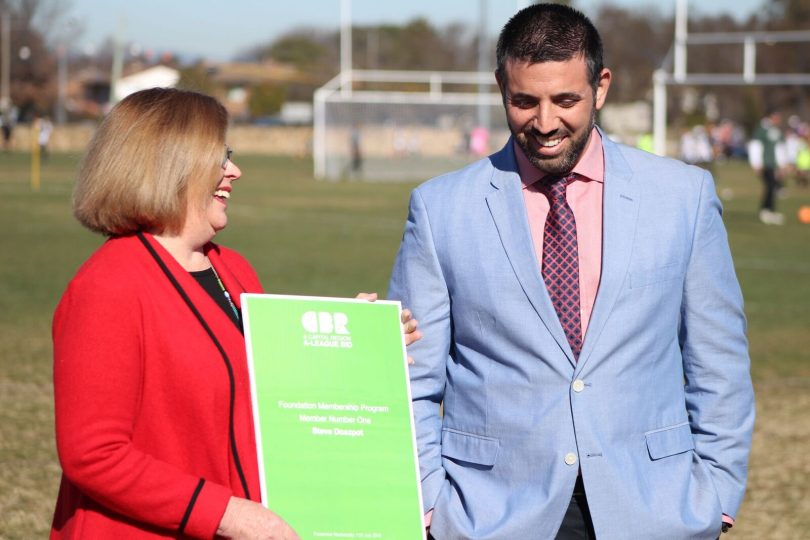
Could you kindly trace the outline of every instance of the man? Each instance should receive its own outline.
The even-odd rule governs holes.
[[[48,116],[46,116],[38,120],[38,126],[39,132],[37,137],[41,156],[43,161],[47,161],[49,156],[48,149],[48,145],[54,128],[53,124]]]
[[[3,150],[7,152],[11,149],[11,138],[13,129],[16,119],[15,109],[12,107],[7,107],[4,111],[0,111],[0,129],[2,130],[3,142]]]
[[[596,112],[603,106],[612,76],[602,65],[601,39],[589,20],[577,11],[559,4],[526,7],[506,24],[498,41],[496,74],[512,136],[504,149],[463,169],[429,181],[413,191],[409,215],[388,294],[412,307],[425,337],[412,347],[411,380],[424,505],[431,536],[440,539],[658,538],[717,538],[724,520],[733,520],[743,496],[754,413],[742,303],[711,175],[704,170],[611,142],[594,124]]]
[[[761,177],[763,184],[763,193],[759,215],[760,221],[765,224],[782,225],[784,221],[784,215],[775,211],[775,201],[779,183],[777,179],[777,172],[784,164],[784,137],[781,129],[782,117],[779,111],[771,111],[766,117],[762,119],[759,126],[754,130],[753,135],[748,147],[750,165]]]

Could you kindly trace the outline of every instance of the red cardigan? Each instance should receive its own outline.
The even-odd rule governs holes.
[[[137,235],[110,239],[85,262],[68,286],[56,310],[53,323],[56,441],[63,474],[50,538],[111,539],[189,537],[212,538],[231,495],[246,497],[239,472],[240,467],[252,500],[260,499],[260,495],[244,338],[226,314],[184,269],[149,235],[144,235],[216,336],[230,361],[232,379],[222,354]],[[248,262],[234,251],[210,244],[205,251],[238,306],[241,292],[261,292],[260,282]]]

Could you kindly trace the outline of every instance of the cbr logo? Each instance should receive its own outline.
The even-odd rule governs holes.
[[[303,314],[301,321],[303,326],[306,331],[312,334],[328,334],[349,335],[350,333],[347,328],[348,318],[345,313],[337,312],[334,313],[309,311]]]

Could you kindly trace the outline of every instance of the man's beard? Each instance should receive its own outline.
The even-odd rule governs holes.
[[[568,136],[570,140],[569,148],[560,155],[548,156],[542,154],[530,147],[528,140],[531,130],[527,131],[516,132],[510,125],[510,129],[517,143],[533,166],[549,175],[564,175],[569,173],[579,160],[586,146],[595,123],[596,111],[594,106],[591,116],[591,121],[588,128],[584,130],[576,137],[566,130],[565,132],[559,131],[553,136]]]

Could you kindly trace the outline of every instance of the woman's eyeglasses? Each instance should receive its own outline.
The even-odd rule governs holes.
[[[227,165],[228,161],[230,161],[233,151],[226,143],[225,146],[224,144],[225,148],[223,159],[221,164],[221,168],[224,169],[228,166]]]

